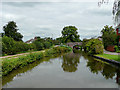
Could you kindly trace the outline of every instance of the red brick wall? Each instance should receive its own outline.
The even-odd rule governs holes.
[[[114,46],[108,46],[107,48],[107,52],[108,51],[114,52],[115,51]]]

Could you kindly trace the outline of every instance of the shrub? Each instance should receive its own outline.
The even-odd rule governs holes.
[[[37,50],[41,50],[44,49],[44,44],[39,41],[38,42],[37,40],[32,43],[35,44]]]
[[[87,40],[84,44],[84,48],[83,46],[85,52],[87,52],[89,54],[102,54],[103,52],[104,47],[103,46],[102,41],[101,41],[98,39],[89,39],[91,40]]]
[[[44,54],[46,58],[47,57],[50,56],[56,53],[53,49],[48,49],[50,50],[46,50]]]
[[[14,48],[15,46],[15,41],[13,40],[14,39],[6,36],[5,35],[2,39],[2,46],[3,44],[2,49],[3,54],[15,54],[15,52],[16,52]]]
[[[21,56],[17,58],[13,58],[11,59],[7,58],[3,60],[2,65],[2,75],[6,75],[14,69],[18,68],[18,67],[22,68],[23,67],[30,63],[37,61],[35,60],[39,60],[42,59],[45,55],[47,57],[53,55],[59,54],[63,52],[67,52],[70,51],[69,48],[61,47],[55,47],[54,49],[50,49],[45,51],[46,52],[41,52],[31,53],[25,56]],[[56,51],[57,49],[57,53]]]
[[[117,53],[119,53],[120,51],[119,47],[116,45],[115,44],[114,48]]]
[[[51,43],[46,41],[47,42],[42,43],[44,44],[44,48],[47,49],[51,47],[53,45]]]
[[[28,51],[29,50],[33,50],[34,49],[35,51],[36,47],[34,44],[28,44],[21,41],[17,41],[13,40],[14,39],[6,36],[5,35],[2,39],[2,50],[3,54],[2,52],[3,55],[8,54],[8,55],[11,54],[15,54],[21,52]]]
[[[33,43],[28,44],[29,46],[29,50],[36,50],[36,45]]]

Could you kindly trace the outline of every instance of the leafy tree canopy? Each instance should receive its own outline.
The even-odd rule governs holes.
[[[116,33],[113,27],[111,25],[110,28],[107,24],[106,27],[105,25],[101,32],[102,33],[103,43],[105,48],[110,45],[117,45],[118,43],[118,38]]]
[[[3,27],[4,35],[12,38],[16,41],[22,41],[23,35],[20,35],[22,34],[16,31],[18,31],[16,23],[13,21],[9,21],[11,22],[7,22],[9,23],[4,26]]]
[[[78,29],[74,26],[67,26],[63,28],[62,33],[63,40],[65,43],[68,42],[79,42],[80,41],[79,37],[81,36],[77,34],[79,33],[77,31]]]

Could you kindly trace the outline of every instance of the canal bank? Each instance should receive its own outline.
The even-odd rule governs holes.
[[[110,64],[99,61],[94,58],[90,56],[89,56],[83,52],[84,53],[78,53],[68,52],[53,58],[49,57],[46,57],[33,63],[28,65],[23,68],[21,68],[17,69],[10,73],[6,76],[3,77],[3,88],[44,88],[118,88],[119,84],[118,80],[120,76],[119,71],[120,73],[120,69],[116,67],[114,67]]]
[[[104,58],[98,56],[92,55],[92,57],[96,58],[109,63],[114,64],[118,66],[120,66],[120,62],[117,61]]]
[[[104,50],[104,53],[103,54],[93,55],[92,54],[93,57],[101,60],[106,62],[120,66],[120,53],[112,52],[111,52]]]
[[[40,60],[44,57],[49,57],[50,56],[59,54],[69,52],[70,50],[69,46],[68,48],[66,47],[58,46],[60,47],[56,47],[43,51],[45,52],[40,52],[30,53],[25,56],[23,55],[24,56],[20,56],[17,58],[12,57],[14,58],[6,58],[2,60],[2,74],[3,76],[8,74],[9,73],[13,70],[19,68],[21,68],[38,60]]]

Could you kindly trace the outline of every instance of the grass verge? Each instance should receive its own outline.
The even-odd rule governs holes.
[[[6,58],[2,60],[2,74],[3,76],[6,75],[13,70],[18,68],[22,68],[27,65],[36,61],[37,60],[39,60],[43,58],[43,57],[47,57],[58,54],[65,53],[71,51],[71,49],[66,47],[53,47],[53,48],[46,50],[44,51],[46,52],[40,52],[30,53],[25,56],[24,55],[17,57],[19,58],[15,58],[9,59],[11,58]]]
[[[116,55],[104,54],[99,54],[94,56],[97,56],[107,59],[118,61],[120,62],[120,55]]]

